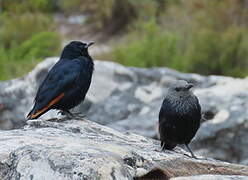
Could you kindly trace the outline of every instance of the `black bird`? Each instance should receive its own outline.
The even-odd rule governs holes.
[[[201,116],[201,107],[199,103],[198,99],[190,90],[193,86],[193,84],[188,83],[185,81],[178,81],[171,86],[168,90],[167,94],[162,104],[159,115],[159,130],[162,150],[166,149],[171,150],[177,146],[177,144],[184,144],[191,154],[192,158],[197,158],[190,149],[189,144],[196,133],[200,126]]]
[[[94,69],[94,65],[93,60],[88,53],[88,47],[92,45],[95,42],[91,42],[87,44],[77,41],[73,41],[64,47],[60,59],[52,68],[38,89],[35,99],[35,103],[33,108],[26,117],[29,119],[36,119],[51,109],[55,109],[59,110],[63,114],[73,116],[73,115],[69,110],[77,105],[83,101],[89,88],[91,83],[92,75]]]

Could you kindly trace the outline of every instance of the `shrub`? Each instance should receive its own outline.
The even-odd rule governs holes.
[[[183,65],[180,70],[187,72],[194,72],[207,75],[210,74],[223,75],[243,77],[248,75],[248,56],[247,35],[246,37],[247,32],[237,27],[233,28],[228,28],[226,32],[220,33],[216,32],[212,30],[202,30],[198,29],[198,32],[195,32],[194,35],[188,45],[183,57]]]
[[[243,77],[248,75],[248,51],[247,30],[237,27],[231,27],[222,33],[217,32],[212,29],[198,29],[190,34],[191,36],[187,38],[178,33],[169,31],[169,32],[163,30],[161,26],[152,21],[136,27],[135,31],[128,35],[123,45],[118,45],[114,48],[113,53],[114,59],[125,65],[143,67],[166,66],[186,72],[193,72],[208,75],[208,74],[225,75]]]
[[[137,31],[132,33],[122,45],[118,46],[113,50],[114,58],[119,62],[125,65],[132,66],[144,67],[161,66],[176,66],[176,59],[180,56],[178,48],[179,36],[176,34],[167,32],[163,32],[161,28],[153,21],[139,25],[142,27],[137,28]],[[136,38],[139,37],[139,39]]]
[[[31,60],[36,58],[40,58],[39,59],[55,55],[59,52],[60,48],[60,42],[61,44],[60,38],[58,34],[53,32],[41,32],[37,34],[36,34],[29,39],[23,42],[17,50],[16,55],[16,59],[25,60]]]
[[[59,35],[54,32],[41,32],[34,35],[29,39],[25,41],[18,46],[15,46],[10,49],[7,49],[3,47],[0,47],[0,80],[10,79],[11,78],[20,76],[29,71],[43,58],[52,56],[57,55],[60,50],[60,45],[61,43]]]
[[[44,13],[51,12],[56,8],[56,0],[2,0],[0,3],[1,6],[3,11],[10,12],[13,14],[17,14],[16,13],[20,14],[24,12],[46,12]]]
[[[51,23],[52,25],[52,21],[50,17],[39,13],[34,13],[14,14],[10,14],[6,13],[1,17],[0,34],[0,43],[6,48],[10,48],[13,46],[18,45],[26,40],[35,34],[42,31],[46,31],[52,28]]]
[[[135,26],[131,26],[129,34],[125,38],[123,45],[118,45],[114,48],[113,53],[114,58],[119,62],[126,65],[131,66],[149,67],[156,66],[167,66],[185,72],[193,72],[207,75],[211,74],[244,77],[248,75],[248,45],[247,16],[247,8],[244,8],[244,1],[221,0],[217,1],[179,0],[175,3],[170,3],[167,7],[165,13],[159,17],[155,17],[152,23],[135,23]]]
[[[52,25],[52,20],[49,15],[42,14],[37,12],[33,13],[28,12],[20,14],[14,14],[6,12],[0,16],[0,66],[1,64],[0,73],[0,79],[2,80],[11,78],[19,76],[30,70],[40,59],[49,56],[56,55],[60,47],[61,42],[59,36],[56,31],[52,32],[47,32],[54,29]]]

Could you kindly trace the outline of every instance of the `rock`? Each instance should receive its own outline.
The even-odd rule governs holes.
[[[198,95],[204,111],[209,113],[211,117],[207,122],[203,123],[198,134],[197,135],[193,144],[195,149],[203,152],[209,156],[219,159],[226,160],[234,162],[239,162],[243,161],[248,158],[248,152],[246,147],[248,147],[248,110],[248,79],[239,79],[227,78],[224,80],[223,78],[220,82],[214,86],[209,88],[199,89],[196,90],[196,94]]]
[[[171,178],[171,180],[247,180],[248,178],[247,176],[230,175],[198,175],[196,176],[180,177],[175,178]]]
[[[179,176],[189,176],[205,174],[238,175],[243,176],[248,175],[248,166],[244,166],[227,163],[210,159],[193,159],[184,154],[189,154],[180,148],[176,148],[176,151],[169,151],[161,152],[158,141],[130,133],[125,134],[107,127],[99,125],[93,122],[86,120],[51,119],[46,121],[39,120],[27,121],[28,126],[23,129],[7,131],[0,131],[0,148],[0,166],[0,180],[23,179],[47,179],[51,180],[64,179],[70,180],[85,179],[105,180],[114,179],[122,180],[135,179],[144,179],[154,177],[159,177],[159,179],[166,179]]]
[[[203,76],[195,74],[189,74],[181,73],[171,69],[165,68],[155,68],[145,69],[141,68],[125,67],[119,64],[111,62],[95,61],[95,71],[93,75],[93,81],[86,98],[85,102],[74,109],[75,112],[81,112],[87,116],[91,120],[123,132],[131,132],[150,137],[157,138],[157,127],[158,115],[160,107],[168,87],[174,81],[180,79],[186,80],[195,84],[195,93],[199,98],[206,121],[204,121],[195,138],[192,143],[193,150],[202,155],[231,162],[247,164],[248,160],[248,153],[247,149],[248,145],[248,78],[242,79],[219,76]],[[0,83],[0,129],[5,129],[22,128],[25,123],[25,117],[32,106],[32,102],[38,86],[45,76],[49,68],[56,62],[58,58],[48,58],[42,62],[31,72],[25,77],[5,82]],[[52,111],[39,118],[46,119],[58,116],[56,111]]]
[[[208,80],[210,78],[192,74],[184,74],[168,69],[150,69],[128,68],[125,67],[116,63],[99,61],[95,61],[95,71],[93,77],[93,81],[86,99],[86,106],[82,105],[75,109],[82,111],[82,110],[87,111],[87,115],[94,121],[104,124],[111,124],[120,120],[127,120],[131,117],[150,112],[152,107],[149,103],[160,102],[166,88],[173,80],[184,77],[184,79],[198,83],[199,86],[206,86],[206,83],[211,84],[212,82]],[[0,83],[1,92],[0,93],[0,112],[1,116],[0,123],[0,129],[6,129],[21,128],[25,123],[25,118],[24,118],[32,106],[35,94],[39,85],[45,77],[49,69],[57,62],[58,58],[49,58],[38,64],[34,70],[24,77]],[[40,118],[45,119],[57,116],[55,112],[50,112]],[[150,110],[144,110],[145,107],[150,108]]]
[[[35,94],[39,85],[45,77],[48,72],[49,68],[54,65],[58,58],[50,58],[36,66],[36,68],[26,76],[21,78],[3,82],[0,83],[0,105],[1,103],[0,112],[0,129],[4,129],[6,130],[23,127],[25,124],[25,118],[32,105]],[[51,115],[46,115],[47,119]]]

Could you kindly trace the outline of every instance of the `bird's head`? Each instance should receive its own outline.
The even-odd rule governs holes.
[[[88,51],[88,47],[89,47],[95,43],[92,41],[88,43],[84,43],[79,41],[73,41],[71,42],[67,45],[64,48],[62,52],[61,58],[70,59],[74,59],[80,56],[89,56]]]
[[[180,97],[184,97],[188,96],[192,94],[192,92],[190,91],[193,86],[193,84],[187,82],[182,80],[178,81],[177,81],[170,86],[168,92],[168,94],[173,96]]]

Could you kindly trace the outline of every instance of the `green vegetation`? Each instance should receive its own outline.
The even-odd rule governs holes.
[[[144,67],[161,66],[168,66],[186,72],[194,72],[202,74],[214,74],[235,76],[240,77],[244,77],[248,75],[248,21],[247,16],[248,12],[247,8],[243,7],[243,1],[233,1],[229,0],[213,1],[203,1],[193,0],[185,1],[181,0],[175,4],[171,4],[166,8],[164,13],[155,19],[150,18],[146,22],[141,20],[132,25],[129,32],[124,41],[113,50],[113,55],[116,60],[124,65]]]
[[[60,49],[60,38],[58,34],[53,32],[39,32],[23,42],[17,46],[18,45],[13,45],[12,48],[8,49],[4,48],[5,47],[0,47],[0,80],[10,79],[11,78],[20,76],[29,71],[41,60],[43,60],[43,58],[52,56],[58,54]]]
[[[25,1],[17,0],[16,1],[10,0],[1,1],[2,9],[2,14],[0,14],[0,80],[4,80],[20,76],[29,71],[41,60],[46,57],[57,55],[60,50],[61,42],[59,34],[55,30],[53,26],[53,21],[49,13],[51,10],[50,6],[49,1],[41,0],[35,1],[29,0]]]
[[[56,26],[52,17],[55,12],[59,12],[66,15],[83,14],[89,15],[87,21],[93,32],[99,31],[106,37],[113,37],[122,36],[114,43],[114,48],[112,52],[104,55],[125,65],[142,67],[165,66],[173,68],[185,72],[193,72],[203,74],[210,74],[227,75],[240,77],[244,77],[248,75],[248,15],[247,0],[220,0],[216,1],[198,0],[83,0],[59,0],[0,0],[0,80],[4,80],[22,75],[33,68],[36,63],[48,56],[58,55],[60,49],[61,39],[60,35],[56,32]]]
[[[190,45],[181,59],[186,61],[182,69],[187,72],[196,72],[202,74],[214,74],[235,76],[239,76],[244,77],[248,75],[248,50],[247,37],[247,33],[241,29],[237,28],[229,28],[223,33],[218,33],[210,31],[201,31],[195,34]]]
[[[40,32],[48,30],[50,28],[51,18],[40,13],[30,13],[29,12],[22,14],[18,14],[4,13],[1,17],[1,22],[2,26],[0,26],[0,35],[1,45],[7,48],[11,48],[14,46],[23,42],[37,33]]]
[[[151,22],[140,24],[140,27],[136,31],[131,33],[123,43],[114,49],[115,60],[116,58],[120,63],[131,66],[145,67],[160,66],[173,66],[173,63],[177,62],[177,59],[180,59],[179,55],[178,47],[180,39],[176,33],[163,31],[160,26],[158,26],[153,20]],[[134,42],[133,39],[137,39]]]
[[[56,9],[56,1],[54,0],[1,0],[0,3],[1,7],[3,12],[9,12],[15,14],[20,14],[24,12],[37,12],[50,13]]]

